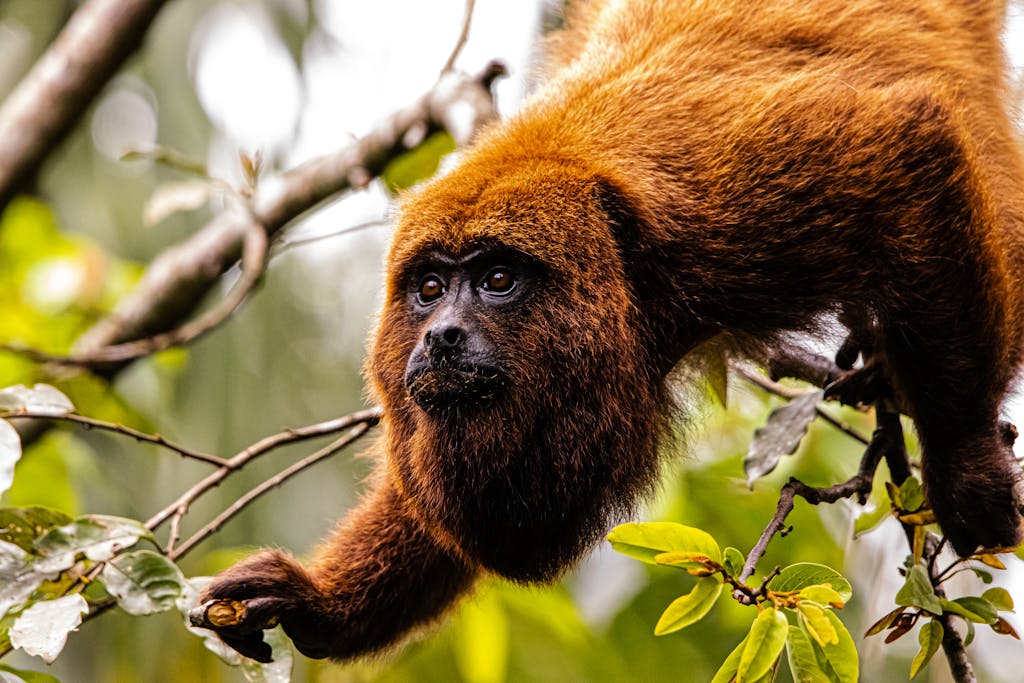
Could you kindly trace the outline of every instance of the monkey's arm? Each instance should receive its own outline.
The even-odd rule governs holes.
[[[262,641],[262,630],[278,620],[299,651],[310,658],[346,659],[382,649],[398,641],[413,628],[437,617],[473,582],[475,571],[437,545],[413,518],[389,481],[382,481],[344,518],[307,567],[280,550],[264,550],[223,572],[207,589],[202,600],[232,600],[245,603],[247,609],[240,625],[217,629],[221,639],[243,654],[259,661],[270,661],[270,647]]]

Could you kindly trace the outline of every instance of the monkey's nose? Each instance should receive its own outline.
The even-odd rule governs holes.
[[[428,353],[435,352],[450,352],[455,350],[463,344],[467,335],[466,330],[460,326],[451,324],[434,327],[426,332],[424,340],[424,345]]]

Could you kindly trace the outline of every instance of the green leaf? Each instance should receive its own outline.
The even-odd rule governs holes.
[[[29,670],[19,670],[6,665],[0,664],[0,682],[5,683],[61,683],[58,679],[48,674]],[[15,678],[5,678],[4,673]]]
[[[775,665],[785,645],[789,626],[787,619],[780,611],[773,608],[768,608],[761,611],[753,623],[746,639],[737,669],[736,683],[755,681],[763,676]]]
[[[924,609],[933,614],[937,615],[942,613],[942,605],[932,586],[926,569],[920,564],[915,564],[908,572],[906,580],[904,584],[897,593],[895,600],[896,604],[902,606],[914,606]]]
[[[818,658],[819,667],[836,683],[857,683],[859,674],[859,664],[858,655],[852,638],[845,626],[834,612],[830,610],[824,610],[825,616],[830,622],[838,637],[838,642],[820,646],[812,640],[811,644],[814,649]]]
[[[823,391],[819,390],[803,393],[770,413],[764,425],[755,430],[754,436],[743,462],[743,466],[748,485],[752,488],[757,479],[773,471],[783,456],[791,454],[796,450],[816,415],[817,404],[822,400]]]
[[[999,587],[994,587],[986,590],[981,597],[992,605],[996,609],[1000,611],[1006,611],[1013,612],[1014,608],[1014,603],[1011,595],[1006,589]]]
[[[662,614],[655,628],[655,635],[664,635],[678,631],[700,620],[708,613],[715,603],[721,592],[723,585],[717,578],[710,577],[698,578],[695,586],[691,592],[674,600]]]
[[[185,580],[177,566],[167,558],[149,550],[139,550],[119,555],[105,565],[100,575],[101,580],[109,593],[116,598],[120,607],[126,612],[133,615],[144,615],[164,611],[174,607],[184,588]]]
[[[987,585],[993,583],[993,577],[991,573],[985,570],[979,569],[981,568],[971,567],[971,569],[975,574],[983,583]]]
[[[731,652],[716,673],[711,682],[712,683],[733,683],[737,673],[740,659],[747,642],[747,638],[744,638]]]
[[[852,596],[852,588],[848,580],[835,570],[827,566],[813,563],[796,563],[785,568],[767,584],[768,589],[774,592],[793,592],[814,586],[828,586],[839,594],[843,603],[848,602]]]
[[[801,601],[797,608],[803,627],[812,638],[821,646],[838,643],[838,635],[831,623],[825,615],[825,611],[821,606],[809,601]]]
[[[788,630],[787,645],[787,657],[790,669],[795,683],[831,683],[830,679],[822,670],[818,664],[816,655],[808,634],[798,627],[790,626]]]
[[[910,670],[910,678],[913,679],[929,661],[938,650],[941,644],[944,633],[942,625],[937,621],[933,619],[922,625],[918,637],[920,646],[920,650],[913,659]]]
[[[64,525],[71,522],[71,517],[59,511],[43,507],[25,507],[23,508],[0,508],[0,539],[14,544],[27,551],[31,550],[36,539],[53,527]]]
[[[877,527],[881,522],[889,517],[892,511],[888,500],[884,501],[879,501],[871,511],[863,512],[855,519],[853,531],[855,538]]]
[[[15,465],[20,459],[22,454],[21,441],[18,432],[8,421],[0,419],[0,495],[10,488],[14,481]]]
[[[726,572],[730,577],[738,578],[742,572],[743,567],[745,563],[745,559],[741,551],[733,547],[726,547],[723,552],[723,565]]]
[[[387,190],[392,194],[396,194],[434,175],[443,157],[455,150],[455,142],[449,133],[443,132],[434,133],[420,142],[406,141],[415,146],[410,151],[403,154],[388,164],[380,176]]]
[[[724,349],[717,349],[707,354],[704,359],[705,376],[714,396],[723,409],[728,409],[728,360]]]
[[[650,522],[646,523],[628,523],[617,526],[606,536],[615,550],[630,557],[651,564],[657,564],[656,558],[659,554],[670,552],[687,552],[702,553],[717,563],[721,563],[721,551],[716,541],[707,533],[699,529],[669,522]]]
[[[969,615],[964,615],[970,621],[977,623],[991,624],[995,622],[998,617],[997,609],[984,598],[970,596],[958,598],[951,602],[963,608]]]
[[[34,545],[34,550],[41,558],[36,564],[41,570],[62,571],[72,567],[79,555],[96,562],[109,560],[120,550],[134,546],[141,538],[151,538],[151,534],[141,522],[131,519],[101,515],[85,515],[69,524],[54,528],[38,539]]]
[[[82,615],[88,612],[89,608],[84,598],[78,594],[73,594],[51,600],[36,603],[27,608],[15,621],[10,630],[10,637],[12,646],[29,654],[39,656],[48,663],[52,663],[63,649],[69,633],[81,624]]]
[[[900,486],[900,508],[905,511],[912,512],[920,509],[924,504],[924,492],[920,481],[913,477],[908,477]]]
[[[800,599],[837,608],[842,608],[845,604],[843,597],[840,593],[830,586],[824,585],[814,585],[801,589],[799,592]]]
[[[507,678],[510,647],[510,629],[508,616],[497,591],[492,589],[464,604],[454,625],[452,643],[454,659],[462,681],[469,683],[503,683]]]
[[[706,569],[705,565],[710,559],[705,553],[695,552],[674,552],[659,553],[655,558],[656,565],[669,566],[684,569]]]

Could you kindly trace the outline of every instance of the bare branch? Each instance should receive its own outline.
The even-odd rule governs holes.
[[[231,213],[219,215],[186,241],[162,252],[150,265],[135,292],[122,300],[115,312],[92,327],[76,343],[77,353],[84,357],[106,347],[167,332],[189,318],[215,283],[240,257],[243,239],[255,221],[271,239],[288,223],[334,195],[361,186],[380,173],[390,161],[407,150],[408,133],[415,128],[426,130],[448,129],[458,144],[465,144],[480,127],[497,116],[490,90],[493,80],[505,71],[494,63],[475,76],[453,73],[445,75],[436,86],[413,104],[392,114],[362,139],[334,153],[310,160],[276,178],[265,179],[253,203],[253,217]],[[127,361],[116,361],[92,368],[105,376],[114,376]]]
[[[193,502],[206,492],[220,484],[231,473],[240,469],[259,456],[284,445],[333,434],[363,424],[370,426],[376,425],[381,417],[381,410],[377,408],[370,408],[336,419],[296,429],[289,430],[269,436],[247,447],[234,456],[224,462],[223,466],[200,481],[147,521],[146,526],[151,530],[155,530],[174,515],[183,516]]]
[[[18,412],[19,413],[0,414],[0,418],[8,420],[30,419],[64,421],[79,424],[88,429],[95,429],[125,435],[138,441],[153,444],[177,453],[186,458],[221,467],[227,466],[228,461],[222,458],[190,449],[170,441],[158,434],[148,434],[127,426],[74,414],[54,415],[44,413]]]
[[[442,76],[452,71],[455,63],[467,40],[474,10],[475,0],[466,0],[464,14],[461,31],[456,43],[441,72]]]
[[[52,45],[0,106],[0,211],[16,193],[31,182],[43,161],[74,126],[108,81],[140,44],[153,20],[167,0],[89,0],[78,9]]]
[[[250,491],[236,501],[224,511],[174,550],[168,550],[167,556],[172,560],[176,560],[188,552],[199,543],[214,533],[225,523],[259,497],[301,472],[336,453],[357,440],[366,433],[373,425],[367,421],[351,429],[346,435],[288,467]]]

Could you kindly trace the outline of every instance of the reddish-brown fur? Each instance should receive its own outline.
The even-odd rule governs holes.
[[[998,412],[1021,358],[1024,175],[1008,112],[1000,46],[1002,3],[994,0],[692,0],[632,0],[586,3],[553,43],[548,81],[515,118],[488,131],[453,170],[405,201],[389,258],[386,300],[368,369],[373,395],[385,406],[381,466],[372,491],[305,568],[284,553],[266,550],[229,570],[210,587],[207,597],[264,600],[304,653],[341,659],[379,650],[443,612],[483,571],[522,581],[550,579],[575,560],[653,484],[670,409],[665,376],[695,344],[720,334],[754,354],[790,330],[812,330],[827,312],[871,323],[855,330],[916,422],[924,447],[924,482],[939,520],[959,552],[1021,541],[1017,466],[998,432]],[[543,278],[521,307],[483,325],[501,360],[506,382],[498,400],[478,410],[441,418],[417,407],[404,383],[406,364],[425,327],[409,311],[408,270],[429,249],[454,255],[497,246],[511,247],[543,264]]]

